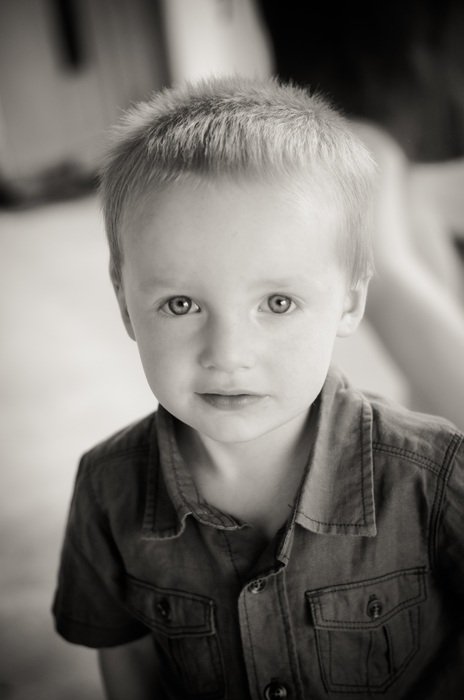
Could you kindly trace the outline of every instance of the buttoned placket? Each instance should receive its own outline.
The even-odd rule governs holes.
[[[296,700],[304,700],[296,647],[286,586],[286,570],[294,538],[295,513],[284,531],[277,550],[274,567],[253,577],[243,587],[238,598],[238,606],[242,644],[251,698],[255,700],[285,698]]]
[[[303,700],[296,650],[286,589],[286,572],[284,566],[278,571],[265,574],[248,582],[241,591],[238,602],[241,635],[251,697],[255,700],[266,698],[289,698]]]

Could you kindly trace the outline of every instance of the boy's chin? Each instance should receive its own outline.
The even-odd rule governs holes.
[[[233,415],[221,415],[216,418],[211,418],[207,420],[198,420],[198,417],[194,417],[190,420],[185,416],[178,416],[179,420],[183,423],[187,430],[192,432],[201,438],[219,443],[228,444],[244,443],[258,439],[263,435],[273,430],[272,426],[259,424],[250,420],[250,417]]]
[[[219,420],[215,421],[211,420],[204,424],[195,421],[188,425],[194,431],[201,437],[226,445],[244,444],[262,440],[271,440],[274,433],[277,433],[292,421],[254,421],[248,416],[222,416]]]
[[[227,445],[231,445],[250,442],[257,440],[270,432],[271,430],[252,428],[249,426],[221,426],[216,428],[212,426],[208,426],[205,430],[191,426],[199,435],[215,442]]]

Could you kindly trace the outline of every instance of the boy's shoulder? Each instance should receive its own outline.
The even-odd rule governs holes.
[[[458,428],[450,421],[440,416],[415,411],[390,400],[364,390],[363,396],[372,413],[372,445],[373,451],[391,455],[412,462],[420,466],[439,473],[464,442],[464,436]]]
[[[332,452],[338,446],[341,458],[346,459],[348,445],[354,445],[354,459],[361,452],[367,457],[384,455],[388,460],[382,460],[382,464],[391,463],[391,460],[427,469],[437,474],[445,475],[448,467],[454,462],[459,449],[464,453],[464,435],[453,423],[439,416],[414,411],[398,403],[369,391],[362,390],[352,385],[349,379],[336,367],[331,367],[327,380],[322,392],[322,405],[329,422],[328,428]]]
[[[157,448],[156,423],[156,411],[142,418],[131,423],[89,448],[82,456],[80,471],[90,472],[95,475],[108,469],[115,472],[119,467],[125,470],[141,462],[146,462],[149,457]]]
[[[156,412],[153,412],[148,415],[131,423],[104,439],[100,441],[85,453],[97,461],[110,459],[135,451],[145,450],[149,448],[153,430],[153,426],[156,416]]]

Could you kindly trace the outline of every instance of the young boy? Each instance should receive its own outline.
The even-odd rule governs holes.
[[[126,330],[137,343],[147,379],[159,403],[159,411],[90,450],[81,461],[69,518],[54,609],[58,632],[71,642],[98,648],[107,696],[113,700],[208,698],[234,700],[284,698],[464,698],[463,619],[464,550],[462,529],[463,465],[462,436],[445,420],[413,413],[356,391],[330,364],[334,338],[352,334],[362,318],[371,268],[368,215],[375,169],[369,156],[343,120],[322,99],[296,87],[234,78],[169,89],[131,110],[118,130],[102,175],[102,194],[111,255],[111,274]]]

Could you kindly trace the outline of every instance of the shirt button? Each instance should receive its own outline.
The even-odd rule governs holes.
[[[249,593],[256,594],[262,592],[266,586],[266,580],[263,578],[259,578],[249,584],[248,589]]]
[[[170,606],[168,600],[163,598],[157,602],[156,607],[156,611],[159,617],[160,617],[166,621],[170,620]]]
[[[378,619],[382,614],[383,607],[381,601],[374,595],[370,597],[368,602],[367,611],[368,616],[373,620]]]
[[[287,698],[289,697],[289,692],[287,688],[283,683],[276,679],[273,679],[266,687],[264,690],[264,696],[265,700],[275,700]]]

